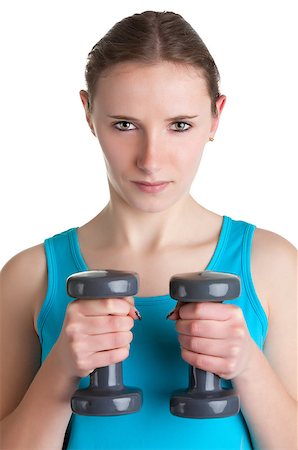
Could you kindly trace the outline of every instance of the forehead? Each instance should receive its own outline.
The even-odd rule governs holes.
[[[163,101],[173,103],[179,102],[185,104],[209,99],[205,78],[200,70],[188,65],[175,64],[171,62],[163,62],[152,65],[146,65],[133,62],[116,64],[99,78],[97,83],[95,101],[98,100],[102,106],[128,102],[136,102],[143,105],[158,101],[159,103]]]

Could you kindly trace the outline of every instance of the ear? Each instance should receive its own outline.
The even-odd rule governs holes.
[[[210,137],[214,137],[215,134],[219,124],[220,117],[226,102],[226,96],[224,95],[220,95],[216,101],[216,108],[217,114],[215,117],[214,115],[212,116],[210,133]]]
[[[89,96],[87,91],[83,90],[82,89],[79,93],[83,106],[85,110],[86,118],[88,124],[94,136],[96,136],[96,134],[94,130],[93,122],[92,121],[92,116],[89,107]]]

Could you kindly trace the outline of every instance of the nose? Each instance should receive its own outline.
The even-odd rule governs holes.
[[[154,174],[159,172],[162,167],[162,159],[164,154],[161,139],[158,139],[156,134],[151,133],[146,135],[142,143],[140,143],[140,150],[137,157],[137,167],[148,174]]]

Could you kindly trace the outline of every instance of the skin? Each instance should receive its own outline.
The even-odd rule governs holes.
[[[174,66],[166,63],[149,68],[131,64],[127,67],[120,65],[98,83],[92,116],[87,113],[87,120],[103,151],[111,193],[111,204],[117,203],[117,208],[121,198],[135,212],[149,213],[164,212],[167,217],[176,208],[180,208],[188,195],[190,187],[199,167],[205,144],[215,134],[225,102],[225,96],[221,96],[217,101],[218,118],[211,116],[211,104],[204,78],[192,70]],[[168,193],[162,196],[149,196],[144,203],[144,195],[139,195],[129,180],[146,180],[150,181],[163,180],[173,181]],[[120,132],[112,125],[118,120],[108,118],[107,115],[122,114],[127,117],[131,115],[138,119],[139,123],[116,125],[125,132]],[[165,121],[165,117],[179,116],[182,112],[197,117],[189,120],[185,119],[191,126]],[[80,96],[86,108],[86,94],[83,90]],[[179,133],[179,127],[189,129]],[[166,106],[169,98],[172,102]],[[129,132],[125,131],[125,126],[129,128]],[[147,221],[149,216],[143,214]],[[113,84],[113,91],[109,89]]]
[[[187,272],[198,266],[205,267],[217,242],[220,216],[205,209],[190,196],[189,190],[198,169],[206,143],[215,135],[226,99],[223,95],[216,102],[217,116],[211,115],[211,103],[204,80],[200,73],[190,68],[164,63],[149,67],[128,63],[115,66],[105,77],[98,80],[92,111],[88,107],[88,92],[81,90],[80,95],[91,132],[98,139],[105,160],[110,191],[110,202],[96,217],[79,229],[80,244],[89,267],[96,267],[98,259],[116,269],[134,269],[141,274],[141,295],[155,295],[167,292],[169,276],[173,273]],[[78,300],[68,305],[61,333],[44,363],[40,366],[41,347],[37,334],[36,320],[47,290],[47,268],[43,244],[25,250],[13,258],[3,267],[1,275],[1,327],[3,348],[2,381],[1,424],[4,448],[39,450],[61,448],[66,428],[71,415],[70,400],[80,377],[87,375],[95,368],[121,361],[128,357],[133,324],[137,318],[133,298],[103,300],[99,302]],[[256,291],[269,320],[269,329],[263,354],[250,337],[241,309],[236,306],[209,304],[178,304],[169,320],[175,320],[183,359],[190,364],[232,380],[240,395],[242,412],[249,428],[255,448],[293,450],[297,445],[296,427],[297,399],[296,318],[297,252],[294,246],[277,234],[257,228],[254,234],[251,258],[251,273]],[[131,180],[167,180],[172,182],[163,192],[154,195],[141,192]],[[174,132],[182,126],[165,119],[182,114],[199,115],[194,119],[178,119],[192,125],[189,131]],[[116,120],[106,116],[123,114],[130,123],[129,131],[118,131],[115,126]],[[139,120],[128,120],[127,115]],[[152,285],[158,290],[152,293]]]
[[[97,137],[103,152],[107,170],[111,199],[107,209],[102,215],[108,241],[110,232],[111,242],[125,242],[132,252],[158,251],[183,239],[181,232],[181,223],[187,215],[191,220],[203,214],[201,207],[190,197],[189,190],[200,163],[205,145],[216,132],[227,97],[220,96],[216,104],[217,116],[211,115],[211,103],[203,77],[195,70],[165,62],[151,67],[130,63],[114,67],[108,76],[99,80],[91,114],[88,108],[88,94],[84,91],[79,92],[85,109],[87,121],[93,134]],[[175,321],[181,347],[181,356],[189,364],[231,380],[239,392],[243,411],[255,448],[292,449],[296,444],[297,391],[296,387],[295,338],[295,323],[296,297],[297,253],[295,247],[280,236],[261,229],[256,229],[252,253],[252,271],[264,309],[269,319],[269,330],[263,354],[251,338],[241,310],[238,306],[223,304],[179,304],[169,319]],[[146,196],[133,187],[130,180],[172,180],[170,187],[160,195]],[[180,134],[173,132],[173,125],[164,119],[181,114],[199,115],[190,121],[193,128]],[[282,260],[288,275],[286,287],[281,292],[276,260]],[[114,129],[116,123],[106,116],[121,114],[128,123],[120,125],[131,130],[120,132]],[[289,327],[287,337],[281,323],[287,323]],[[143,232],[143,225],[148,230],[147,239]],[[129,120],[130,115],[138,120]],[[282,297],[284,308],[280,308]]]

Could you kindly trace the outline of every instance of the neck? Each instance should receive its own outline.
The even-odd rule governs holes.
[[[96,218],[98,228],[105,230],[105,245],[121,248],[127,248],[136,253],[140,253],[158,251],[168,246],[172,246],[190,243],[196,233],[196,240],[198,236],[200,227],[200,220],[206,217],[207,210],[201,206],[189,195],[162,212],[146,212],[131,208],[126,202],[114,202],[112,195],[110,201],[101,213]],[[196,231],[193,228],[196,223]]]

